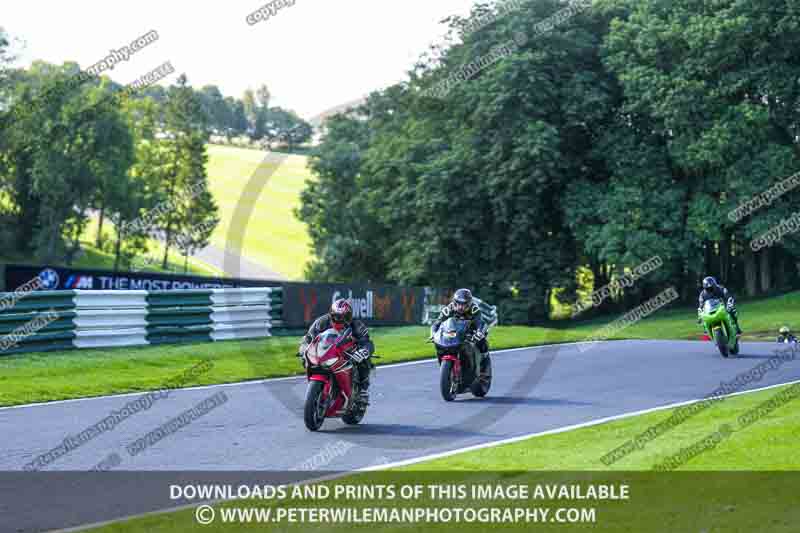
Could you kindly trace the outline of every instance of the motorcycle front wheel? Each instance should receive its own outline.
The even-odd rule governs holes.
[[[304,411],[304,419],[306,427],[311,431],[318,431],[321,427],[325,419],[325,404],[323,392],[324,383],[317,381],[311,381],[307,389]]]
[[[729,357],[728,340],[722,328],[718,328],[714,333],[715,341],[720,352],[723,357],[727,358]]]
[[[447,403],[454,400],[458,386],[458,382],[455,375],[455,369],[451,360],[444,360],[440,367],[440,389],[442,397]]]

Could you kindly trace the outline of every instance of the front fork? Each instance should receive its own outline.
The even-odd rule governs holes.
[[[459,357],[449,354],[439,357],[440,366],[446,360],[453,362],[453,370],[454,376],[460,380],[461,372],[461,362]]]
[[[310,374],[308,378],[309,382],[314,381],[323,383],[323,388],[321,393],[322,397],[321,400],[324,406],[324,411],[326,414],[332,401],[332,377],[322,374]]]

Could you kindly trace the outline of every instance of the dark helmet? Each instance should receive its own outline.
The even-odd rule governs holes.
[[[784,326],[780,328],[779,332],[781,335],[788,336],[791,332],[789,327],[785,326]]]
[[[338,299],[333,302],[330,311],[331,320],[336,328],[339,329],[349,325],[352,321],[353,313],[352,306],[348,300],[344,299]]]
[[[455,311],[460,313],[464,312],[471,307],[473,299],[472,292],[468,289],[463,288],[457,290],[454,295],[452,301]]]
[[[709,276],[705,278],[704,278],[702,282],[702,285],[704,289],[708,290],[719,287],[718,283],[714,277]]]

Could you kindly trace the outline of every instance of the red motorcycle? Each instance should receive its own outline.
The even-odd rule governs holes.
[[[360,423],[366,412],[366,406],[356,400],[359,396],[359,387],[354,375],[356,370],[348,354],[357,348],[350,327],[341,332],[331,328],[317,336],[307,348],[304,354],[306,371],[309,382],[305,400],[304,417],[305,424],[310,431],[318,431],[326,418],[341,418],[346,424],[353,425]]]

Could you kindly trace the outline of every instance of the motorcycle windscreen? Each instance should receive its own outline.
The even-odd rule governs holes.
[[[440,327],[435,338],[437,346],[446,347],[457,347],[462,343],[466,330],[467,322],[453,318],[448,318]]]
[[[709,299],[704,304],[704,312],[711,314],[715,313],[719,309],[721,305],[721,301],[717,299]]]
[[[324,358],[335,345],[339,337],[339,333],[334,329],[331,328],[323,332],[319,335],[316,347],[316,354],[319,359]]]

